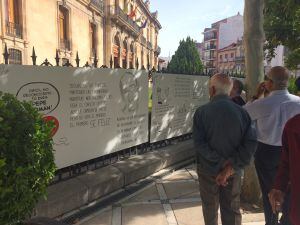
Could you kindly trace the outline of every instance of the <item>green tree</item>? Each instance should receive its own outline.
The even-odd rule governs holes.
[[[179,47],[173,56],[168,66],[168,72],[172,73],[181,74],[189,74],[191,75],[196,74],[200,74],[203,70],[203,66],[197,49],[194,41],[189,37],[188,37],[184,40],[180,41]]]
[[[268,50],[267,59],[274,57],[275,53],[274,51],[277,46],[282,45],[288,48],[288,54],[285,60],[286,66],[290,69],[297,69],[297,67],[300,63],[300,0],[265,0],[264,21],[264,26],[266,37],[267,44],[265,46],[266,50]]]
[[[0,225],[12,225],[19,224],[32,213],[32,211],[38,201],[45,193],[48,184],[54,176],[55,168],[52,143],[52,134],[53,124],[45,122],[42,117],[34,107],[29,103],[18,101],[12,94],[4,94],[0,92]]]

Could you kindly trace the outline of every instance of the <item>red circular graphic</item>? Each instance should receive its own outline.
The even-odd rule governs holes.
[[[59,121],[57,120],[58,119],[52,116],[47,116],[43,117],[43,118],[45,122],[50,122],[51,120],[54,124],[54,127],[51,132],[51,136],[53,137],[55,135],[59,128]]]

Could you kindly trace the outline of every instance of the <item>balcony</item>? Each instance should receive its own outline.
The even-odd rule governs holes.
[[[161,53],[161,47],[157,46],[156,51],[155,49],[155,53],[158,57]]]
[[[205,49],[206,51],[211,50],[216,50],[216,45],[208,45]]]
[[[245,56],[237,56],[239,57],[235,57],[235,61],[241,62],[245,61]]]
[[[140,40],[142,45],[146,46],[147,42],[145,37],[141,35]]]
[[[147,43],[147,48],[151,50],[152,50],[152,44],[149,40]]]
[[[206,67],[209,68],[215,68],[215,65],[212,63],[210,62],[206,64]]]
[[[216,40],[217,39],[217,35],[208,35],[204,37],[204,41]]]
[[[90,0],[90,4],[96,8],[96,9],[102,13],[104,13],[104,4],[103,0]]]
[[[129,31],[134,32],[132,33],[136,36],[138,36],[140,32],[140,27],[118,6],[111,6],[111,13],[115,13],[112,16],[112,20],[116,21],[115,22]]]
[[[60,40],[60,49],[71,50],[71,47],[70,40]]]
[[[23,36],[22,30],[23,31],[22,25],[10,22],[7,21],[6,24],[6,35],[13,37],[22,38]]]
[[[212,61],[216,60],[216,57],[214,56],[208,56],[204,57],[204,60],[207,61]]]

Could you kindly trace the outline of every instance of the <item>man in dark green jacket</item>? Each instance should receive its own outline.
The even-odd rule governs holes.
[[[197,168],[204,218],[206,225],[218,225],[218,209],[220,204],[222,224],[231,225],[241,225],[240,200],[241,180],[241,176],[243,168],[248,165],[256,149],[257,144],[256,133],[254,127],[248,114],[243,108],[231,101],[229,96],[232,86],[232,79],[226,75],[220,74],[216,74],[211,78],[209,86],[209,92],[211,100],[208,104],[204,105],[197,109],[194,116],[194,121],[193,134],[196,151],[197,161]]]

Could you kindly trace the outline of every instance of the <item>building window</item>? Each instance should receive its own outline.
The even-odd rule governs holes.
[[[70,50],[70,46],[69,31],[69,10],[62,6],[59,6],[59,32],[60,48]]]
[[[223,56],[224,55],[220,55],[220,60],[222,60]]]
[[[234,58],[234,53],[231,53],[231,58]]]
[[[90,40],[91,52],[91,56],[95,56],[95,55],[97,52],[97,31],[96,24],[92,23],[91,22],[89,27],[90,29]]]
[[[119,61],[120,63],[120,41],[118,37],[116,36],[115,35],[113,48],[114,60],[114,67],[116,68],[120,66]]]
[[[225,54],[225,59],[228,59],[228,54]]]
[[[17,38],[22,38],[22,30],[23,32],[22,23],[22,13],[21,1],[19,0],[7,0],[6,3],[7,8],[6,13],[6,33],[8,36],[19,37]]]
[[[127,53],[128,51],[127,46],[127,42],[125,39],[123,43],[122,58],[122,67],[126,69],[127,69]]]
[[[141,67],[145,66],[144,65],[144,52],[142,48],[141,55]]]
[[[9,64],[20,64],[21,66],[22,62],[22,52],[20,50],[14,49],[9,49]]]
[[[134,67],[133,63],[134,57],[134,45],[132,42],[130,46],[129,61],[129,66],[132,70]]]

